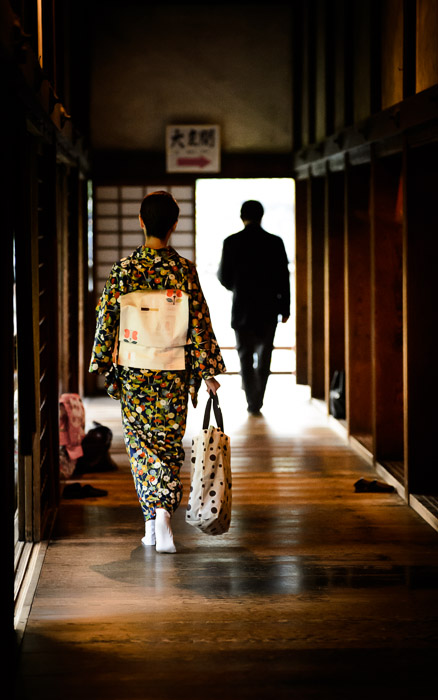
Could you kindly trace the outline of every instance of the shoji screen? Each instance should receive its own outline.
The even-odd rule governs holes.
[[[146,194],[162,189],[171,192],[180,205],[180,216],[177,229],[170,239],[170,243],[182,256],[194,261],[195,257],[194,208],[194,186],[162,186],[158,185],[138,186],[104,186],[96,185],[94,196],[94,288],[97,301],[113,263],[123,257],[130,255],[136,248],[144,243],[144,238],[138,219],[141,201]]]

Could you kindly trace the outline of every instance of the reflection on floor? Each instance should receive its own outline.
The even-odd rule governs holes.
[[[295,386],[291,377],[271,376],[262,418],[248,417],[238,376],[223,377],[220,397],[226,432],[231,436],[233,479],[233,517],[230,532],[220,537],[202,536],[184,522],[191,436],[201,428],[206,395],[202,390],[198,409],[190,411],[186,440],[185,498],[173,521],[178,554],[160,554],[140,544],[143,525],[121,436],[118,404],[109,398],[86,401],[87,421],[97,420],[114,430],[112,455],[119,467],[115,473],[84,475],[82,482],[108,490],[108,497],[63,501],[54,538],[49,547],[23,642],[17,698],[21,700],[104,700],[161,700],[199,698],[238,700],[282,698],[435,698],[438,639],[438,535],[394,493],[355,493],[353,483],[360,477],[375,478],[375,473],[331,428],[324,415],[309,402],[306,389]]]

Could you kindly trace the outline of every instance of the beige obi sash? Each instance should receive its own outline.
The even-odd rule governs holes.
[[[141,291],[132,292],[119,297],[120,309],[120,321],[117,363],[126,367],[156,370],[185,370],[185,353],[184,346],[188,343],[189,299],[187,292],[173,290]]]

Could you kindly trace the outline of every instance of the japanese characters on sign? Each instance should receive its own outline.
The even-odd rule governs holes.
[[[216,125],[171,125],[166,127],[166,166],[167,172],[220,172],[220,127]]]

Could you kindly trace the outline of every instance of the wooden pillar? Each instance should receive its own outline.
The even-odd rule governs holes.
[[[68,372],[66,390],[84,395],[85,373],[88,369],[90,349],[90,345],[84,350],[86,333],[85,328],[85,308],[87,296],[88,274],[87,209],[87,183],[76,167],[70,167],[67,172],[65,182],[65,196],[60,196],[61,220],[65,222],[65,228],[62,232],[64,244],[63,249],[60,253],[60,263],[62,282],[65,286],[67,316],[68,340],[67,349],[68,357]],[[92,326],[94,334],[94,317]]]
[[[436,388],[438,384],[438,370],[435,334],[438,323],[437,285],[438,225],[437,193],[438,189],[438,144],[428,144],[423,147],[413,148],[405,147],[404,160],[404,200],[405,204],[403,233],[404,243],[404,363],[405,449],[406,489],[410,494],[438,494],[438,471],[436,461]]]
[[[371,340],[370,247],[369,194],[370,164],[352,166],[347,161],[346,174],[345,203],[345,309],[346,331],[346,397],[347,419],[349,434],[359,440],[367,449],[372,450],[371,392]]]
[[[295,3],[292,7],[292,25],[291,29],[292,39],[292,93],[294,97],[292,104],[293,118],[292,126],[293,148],[296,152],[301,148],[303,141],[302,123],[303,115],[303,60],[304,56],[303,39],[303,7],[301,3]]]
[[[324,243],[325,177],[311,177],[308,182],[308,333],[308,361],[309,381],[312,398],[325,399],[324,354]]]
[[[39,414],[38,410],[39,384],[39,346],[38,342],[39,330],[38,316],[39,312],[39,290],[35,280],[38,270],[38,235],[35,212],[37,208],[36,186],[37,180],[37,152],[35,138],[24,131],[20,140],[20,149],[18,158],[22,164],[14,226],[16,254],[16,309],[18,416],[18,473],[17,477],[18,519],[18,540],[30,542],[38,538],[39,528],[34,525],[34,511],[39,512],[39,441],[37,437],[39,433]],[[35,479],[33,474],[35,468]]]
[[[376,461],[384,465],[400,482],[404,484],[403,453],[403,315],[402,292],[402,209],[401,186],[401,155],[382,159],[372,158],[371,185],[371,265],[372,287],[372,350],[373,398],[372,402],[373,438],[373,451]]]
[[[38,299],[38,333],[35,335],[38,359],[35,365],[37,372],[37,412],[39,456],[39,462],[34,458],[34,480],[37,467],[39,476],[39,536],[43,537],[50,530],[59,502],[59,423],[58,362],[59,353],[58,340],[58,247],[55,204],[56,200],[56,151],[54,145],[38,142],[37,176],[38,184],[36,196],[35,226],[38,239],[36,258],[38,269],[34,276]]]
[[[79,290],[78,301],[78,320],[79,324],[78,335],[78,392],[81,396],[85,395],[86,382],[85,377],[88,372],[89,360],[89,349],[86,345],[86,333],[85,329],[86,319],[86,304],[88,288],[88,222],[87,199],[87,180],[78,173],[78,198],[77,200],[78,212],[77,224],[78,228],[78,286]]]
[[[69,257],[70,253],[68,231],[68,187],[67,166],[63,163],[57,163],[56,170],[56,209],[57,225],[58,259],[59,321],[58,335],[59,353],[59,395],[72,391],[76,393],[76,387],[72,380],[70,359],[72,343],[75,351],[76,333],[73,338],[69,337],[72,330],[69,323],[69,287],[72,275]],[[71,263],[73,269],[77,265],[77,260],[75,255]]]
[[[15,423],[14,396],[16,385],[16,353],[14,323],[14,295],[16,279],[16,273],[14,269],[14,240],[17,216],[22,207],[20,199],[23,162],[20,146],[20,139],[23,123],[20,112],[15,103],[11,100],[5,113],[7,126],[1,149],[4,172],[8,174],[0,191],[0,204],[2,212],[2,273],[0,283],[2,306],[2,340],[0,353],[2,372],[2,390],[0,395],[2,462],[0,481],[0,501],[1,505],[0,524],[2,535],[2,601],[0,607],[0,616],[5,657],[4,661],[5,667],[11,669],[10,678],[14,682],[13,671],[17,650],[14,626],[14,525],[16,505],[15,468],[15,453],[17,448],[14,431]]]
[[[416,2],[412,0],[403,0],[403,100],[415,94],[416,88],[416,15],[417,11],[416,6]]]
[[[79,311],[82,293],[81,276],[81,245],[79,221],[79,180],[77,168],[70,167],[67,171],[65,180],[66,190],[63,203],[66,218],[65,243],[66,247],[64,260],[65,268],[61,275],[67,279],[67,295],[66,304],[67,308],[68,348],[68,390],[80,394],[79,386],[80,362],[82,358],[80,346],[80,340],[82,333],[82,326]]]
[[[329,409],[329,393],[331,380],[335,371],[345,370],[345,342],[344,261],[344,172],[329,172],[326,179],[325,249],[325,395]]]
[[[296,305],[296,383],[308,385],[308,329],[307,316],[308,312],[307,265],[307,193],[308,185],[307,180],[296,180],[295,187],[295,283]]]

